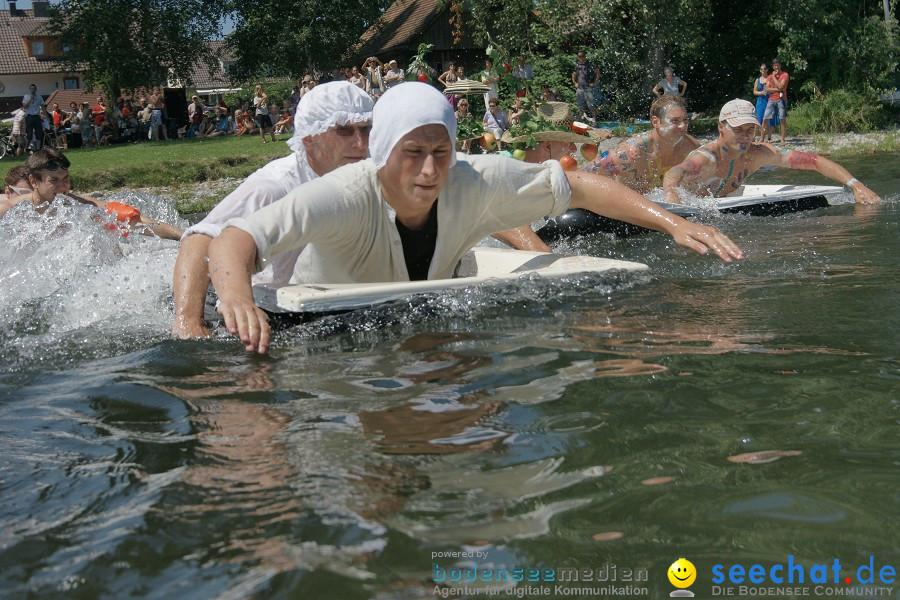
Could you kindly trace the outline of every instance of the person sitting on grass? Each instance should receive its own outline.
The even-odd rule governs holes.
[[[135,231],[141,234],[175,240],[179,239],[183,233],[180,228],[145,217],[135,208],[125,204],[116,202],[106,202],[80,196],[71,192],[71,182],[68,170],[71,162],[58,150],[53,148],[44,148],[34,153],[26,160],[24,168],[27,179],[28,190],[24,190],[18,182],[15,187],[23,194],[7,199],[0,217],[4,216],[11,207],[28,200],[39,214],[45,212],[58,195],[64,196],[66,202],[74,202],[94,206],[110,214],[115,214],[117,219],[121,224],[114,228],[126,235],[130,231]]]
[[[558,162],[550,160],[538,165],[490,155],[469,156],[454,152],[457,124],[452,107],[436,88],[416,81],[390,88],[374,107],[369,159],[351,164],[297,188],[277,202],[245,218],[232,219],[209,246],[209,272],[220,300],[219,309],[228,330],[239,337],[247,351],[267,353],[270,334],[267,316],[253,301],[250,272],[283,253],[305,248],[295,269],[294,280],[306,283],[367,283],[451,278],[460,259],[482,239],[496,231],[525,225],[548,214],[559,215],[574,206],[670,234],[677,243],[704,255],[711,249],[725,262],[744,257],[739,248],[716,228],[689,222],[660,208],[625,186],[595,174],[564,171]]]
[[[678,165],[669,170],[664,177],[665,200],[670,203],[681,204],[678,187],[684,187],[692,193],[702,196],[723,197],[735,192],[750,176],[762,167],[768,165],[801,170],[814,170],[826,177],[843,185],[853,191],[857,202],[864,204],[881,202],[880,197],[849,173],[845,168],[830,160],[812,153],[799,152],[781,148],[767,143],[753,142],[757,122],[755,106],[746,100],[734,99],[725,104],[720,111],[718,127],[718,139],[693,151]]]
[[[290,133],[293,131],[293,118],[288,110],[283,110],[278,121],[275,123],[275,134]]]
[[[663,96],[652,103],[650,111],[652,129],[627,139],[603,156],[599,156],[582,169],[588,172],[592,172],[607,176],[643,194],[662,185],[664,174],[672,167],[681,163],[689,153],[699,147],[700,143],[688,133],[688,117],[683,100],[677,96]]]

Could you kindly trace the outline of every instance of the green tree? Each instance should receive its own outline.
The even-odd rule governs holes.
[[[293,3],[280,0],[233,0],[232,7],[235,15],[236,27],[226,40],[235,60],[229,69],[229,75],[238,80],[249,80],[261,76],[299,76],[309,69],[325,70],[340,65],[340,59],[391,3],[386,0],[299,0]]]
[[[218,0],[62,0],[51,8],[48,32],[59,39],[64,52],[63,62],[70,70],[83,72],[86,86],[100,86],[113,98],[118,96],[123,88],[162,85],[172,78],[179,79],[190,85],[192,66],[205,63],[211,70],[218,60],[207,41],[220,35],[224,4]]]

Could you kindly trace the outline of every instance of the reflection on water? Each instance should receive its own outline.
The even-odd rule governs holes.
[[[896,557],[896,429],[891,417],[898,401],[897,321],[889,315],[897,300],[897,197],[873,212],[845,206],[774,218],[708,216],[748,249],[748,260],[734,266],[690,256],[657,235],[615,240],[603,236],[566,242],[569,249],[643,261],[653,267],[649,276],[577,277],[562,282],[526,281],[429,296],[322,320],[278,333],[270,357],[247,356],[230,339],[178,342],[167,339],[174,246],[157,240],[113,240],[64,210],[52,226],[20,219],[10,234],[13,256],[1,256],[0,434],[5,441],[0,467],[0,586],[11,596],[132,598],[136,596],[370,598],[432,597],[432,564],[506,567],[647,568],[654,598],[669,594],[661,574],[677,554],[689,557],[705,575],[714,562],[783,562],[789,553],[806,565],[836,558],[855,566],[873,554],[880,565]],[[475,561],[433,556],[432,552],[479,551]]]

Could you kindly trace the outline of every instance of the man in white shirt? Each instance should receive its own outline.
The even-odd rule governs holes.
[[[43,141],[43,127],[40,112],[44,105],[43,97],[37,93],[37,88],[35,84],[29,85],[29,92],[23,97],[22,104],[22,109],[25,114],[25,129],[26,143],[30,146],[33,142],[36,150],[40,149]]]
[[[212,238],[219,234],[229,219],[247,216],[281,198],[300,185],[345,165],[368,157],[368,136],[371,125],[373,101],[364,91],[346,82],[331,82],[313,88],[302,97],[294,119],[295,133],[287,143],[294,151],[289,156],[274,160],[248,177],[241,185],[225,198],[200,222],[186,230],[174,269],[175,322],[172,335],[181,338],[210,336],[210,332],[203,319],[204,304],[209,281],[207,250]],[[302,247],[270,262],[269,266],[253,279],[257,282],[288,281]]]

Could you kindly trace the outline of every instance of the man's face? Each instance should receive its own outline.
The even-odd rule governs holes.
[[[319,176],[323,175],[347,164],[357,162],[368,157],[368,144],[371,125],[368,121],[363,123],[340,125],[329,129],[321,134],[304,138],[303,141],[310,165]]]
[[[29,175],[29,182],[40,202],[50,202],[58,194],[66,194],[70,191],[71,185],[69,174],[66,169],[60,168],[52,171],[46,170],[40,171],[36,174]]]
[[[651,117],[651,122],[654,128],[663,138],[670,139],[680,139],[687,133],[688,127],[688,122],[686,110],[679,106],[674,106],[665,111],[661,118],[655,117]]]
[[[723,145],[741,152],[746,152],[750,143],[754,137],[756,126],[753,124],[746,124],[738,126],[732,126],[725,122],[719,122],[719,127],[720,139]]]
[[[579,63],[584,63],[585,61],[585,55],[583,52],[579,52],[577,55],[577,59]]]
[[[781,72],[781,64],[776,62],[772,64],[772,70],[773,74],[777,74]]]
[[[29,91],[32,95],[36,93],[37,90],[36,85],[30,85],[29,87]]]
[[[12,185],[6,185],[4,192],[8,198],[10,198],[24,194],[30,193],[32,190],[31,186],[28,180],[23,177],[18,180]]]
[[[401,138],[394,147],[384,167],[379,173],[379,180],[383,187],[385,195],[391,205],[401,216],[413,213],[420,214],[429,210],[440,194],[446,182],[454,150],[454,146],[445,127],[439,124],[430,124],[415,129]]]

